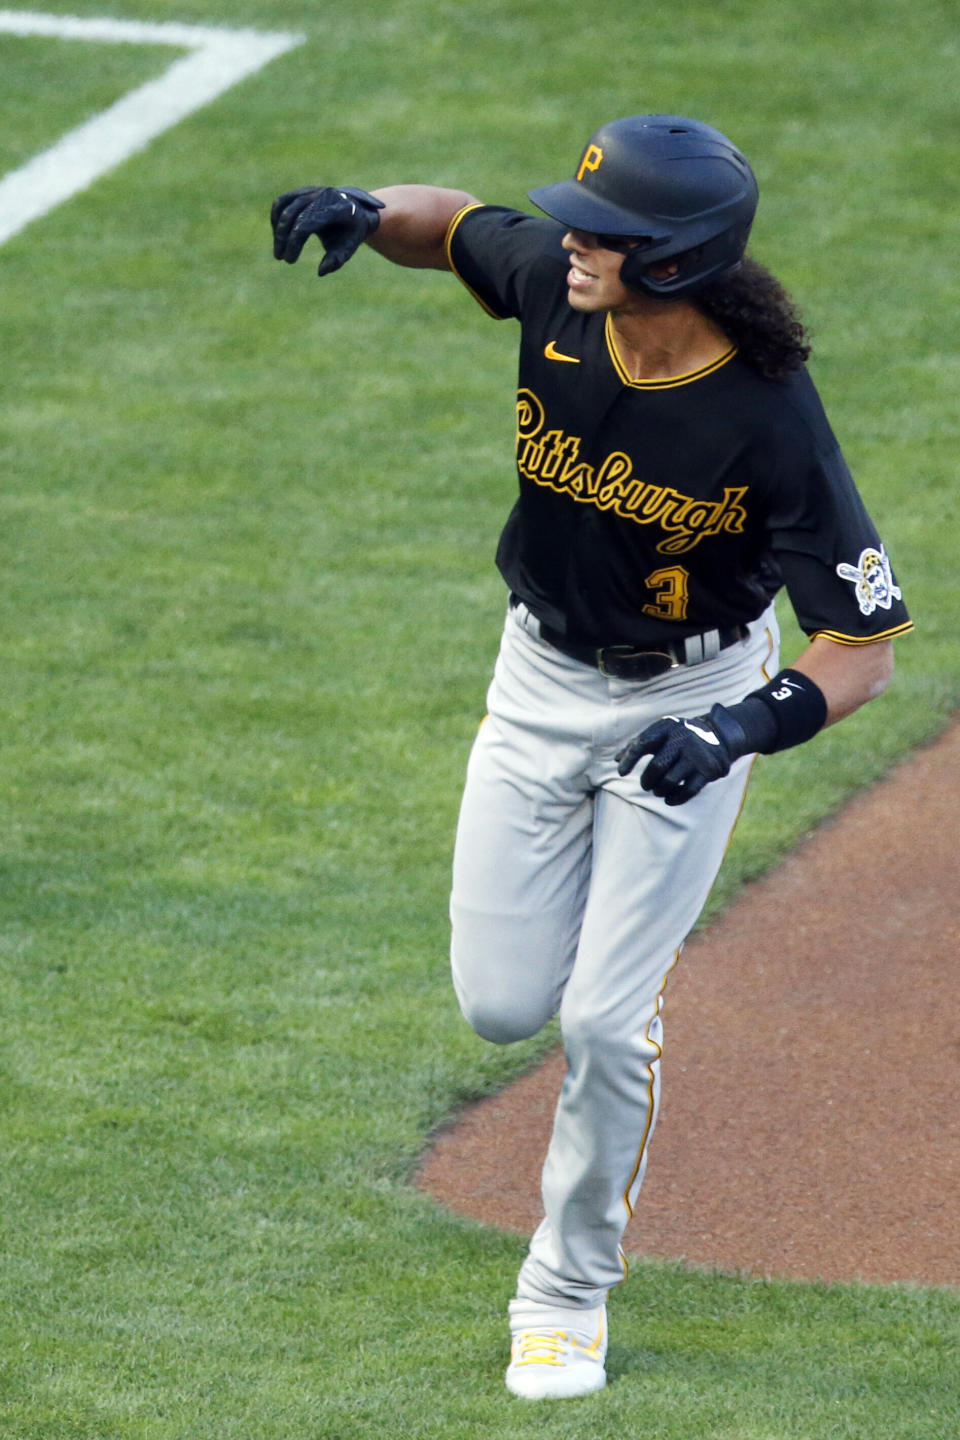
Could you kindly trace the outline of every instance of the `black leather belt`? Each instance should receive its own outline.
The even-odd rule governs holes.
[[[662,642],[657,648],[643,649],[625,645],[594,647],[577,643],[540,621],[541,638],[567,656],[595,668],[609,677],[630,681],[650,680],[672,668],[699,663],[710,658],[731,645],[747,638],[749,632],[745,624],[721,628],[682,640]]]

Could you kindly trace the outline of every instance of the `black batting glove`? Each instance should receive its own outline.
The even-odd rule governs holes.
[[[708,714],[689,719],[667,716],[651,725],[615,755],[621,777],[629,773],[644,753],[652,756],[641,776],[642,786],[675,807],[697,796],[709,782],[727,775],[733,763],[746,754],[772,754],[811,739],[828,722],[827,700],[817,684],[801,672],[786,668],[765,684],[729,708],[716,703]]]
[[[708,714],[690,719],[667,716],[653,723],[616,755],[619,775],[625,776],[632,770],[641,756],[649,753],[652,757],[641,774],[641,785],[671,806],[683,804],[698,795],[708,783],[728,774],[734,761],[751,751],[750,741],[742,725],[725,707],[716,703]]]
[[[270,216],[274,239],[274,258],[292,264],[297,261],[310,235],[317,235],[326,253],[318,268],[318,276],[325,276],[339,269],[379,225],[379,213],[385,203],[355,187],[305,187],[280,195],[273,203]]]

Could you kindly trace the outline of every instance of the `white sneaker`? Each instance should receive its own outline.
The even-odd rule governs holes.
[[[525,1300],[510,1301],[512,1343],[511,1360],[506,1373],[506,1387],[516,1396],[528,1399],[570,1398],[586,1395],[602,1389],[607,1381],[604,1366],[607,1346],[606,1306],[591,1310],[549,1307]]]

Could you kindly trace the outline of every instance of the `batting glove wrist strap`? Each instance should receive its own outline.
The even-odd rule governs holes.
[[[826,723],[827,705],[822,691],[809,677],[794,669],[784,669],[766,685],[748,695],[745,700],[729,708],[729,713],[737,719],[747,734],[750,752],[772,754],[803,743],[812,738]]]
[[[304,187],[281,195],[272,203],[271,214],[275,258],[293,264],[299,257],[308,238],[316,234],[326,251],[317,274],[323,276],[338,270],[377,228],[384,203],[358,187],[338,187]]]
[[[728,774],[733,764],[744,756],[757,753],[774,753],[810,739],[825,723],[827,711],[825,698],[817,685],[799,672],[785,669],[766,685],[730,707],[715,703],[708,714],[690,718],[666,716],[648,727],[615,756],[620,776],[625,776],[635,767],[642,754],[651,756],[640,776],[641,787],[665,800],[668,806],[681,805],[696,797],[707,784]]]

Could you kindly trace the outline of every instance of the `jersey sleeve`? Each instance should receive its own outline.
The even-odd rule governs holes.
[[[913,628],[886,551],[861,498],[839,446],[834,442],[826,452],[809,454],[794,473],[783,499],[770,518],[771,546],[800,626],[811,639],[821,635],[841,644],[854,645],[890,638]]]
[[[501,207],[474,204],[465,207],[454,216],[447,230],[446,251],[452,270],[488,313],[498,319],[520,318],[531,287],[531,279],[545,258],[554,263],[563,262],[559,242],[564,230],[556,222]]]

